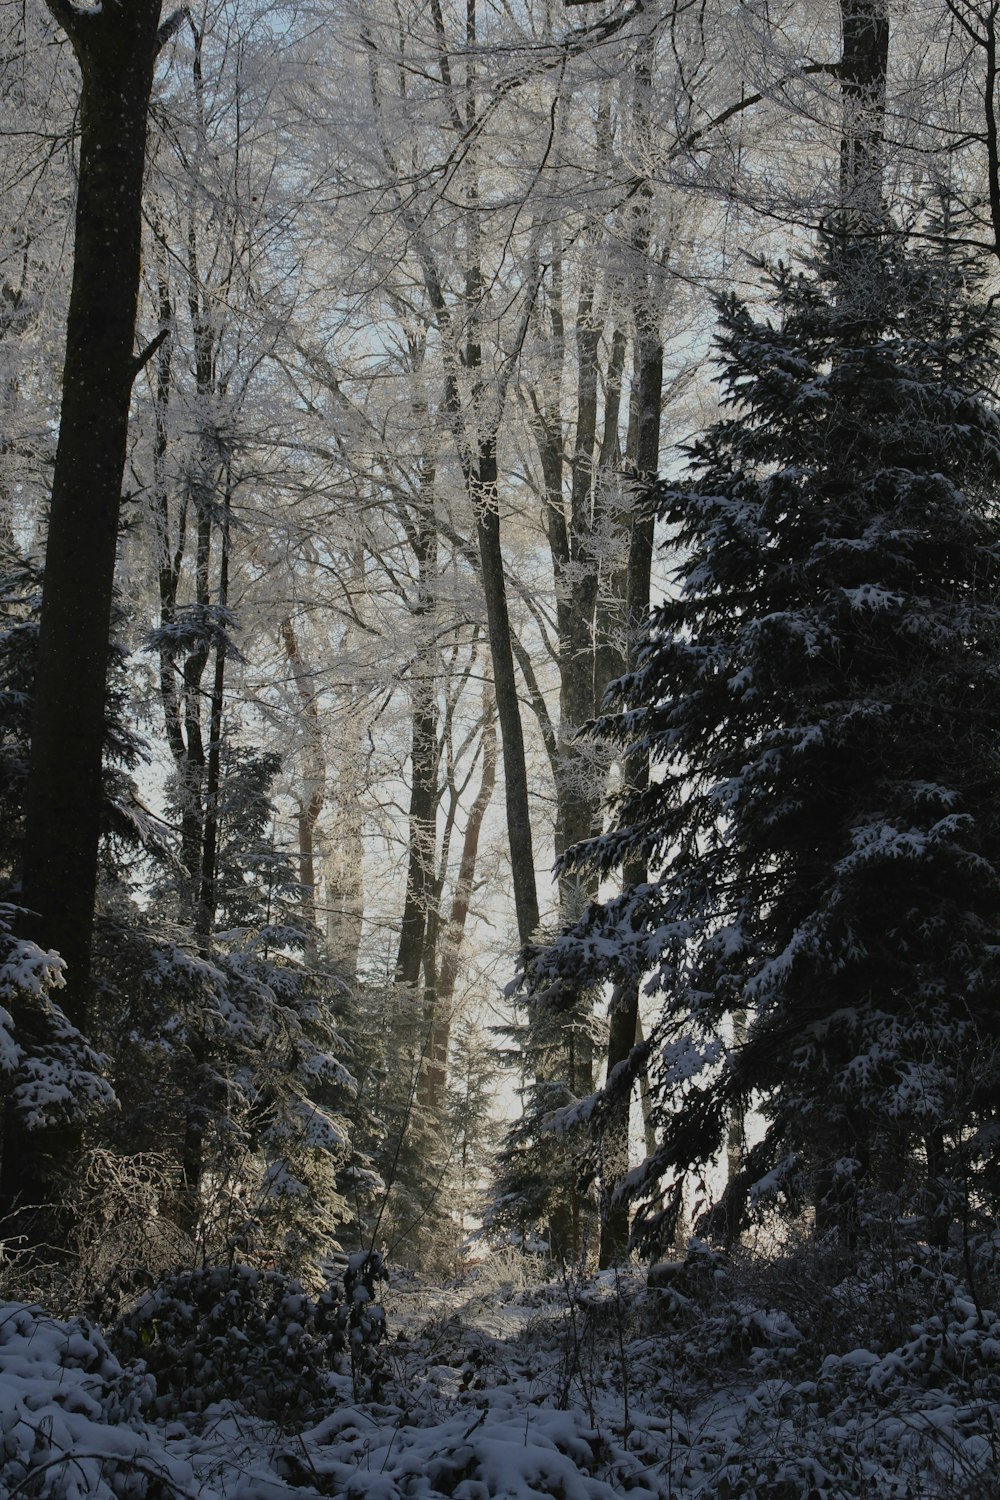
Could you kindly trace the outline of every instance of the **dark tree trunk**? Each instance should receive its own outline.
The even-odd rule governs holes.
[[[602,341],[609,310],[598,294],[596,278],[587,274],[579,287],[574,326],[576,389],[572,424],[566,422],[559,381],[543,379],[530,394],[541,477],[541,498],[553,573],[560,692],[558,731],[551,754],[556,795],[555,850],[557,858],[590,837],[598,824],[603,787],[602,766],[591,758],[590,746],[578,738],[599,707],[608,678],[622,666],[610,644],[614,631],[608,612],[616,613],[596,539],[616,523],[606,507],[615,487],[604,483],[604,471],[617,468],[620,457],[618,431],[625,336],[618,328],[612,333],[605,371],[603,432],[599,434]],[[552,1079],[562,1079],[571,1095],[588,1095],[594,1087],[594,1053],[589,1026],[597,998],[591,991],[567,992],[562,1010],[566,1047],[553,1049],[546,1065]],[[561,371],[567,353],[561,256],[558,248],[553,254],[538,315],[546,343],[546,370]],[[559,875],[560,921],[571,926],[598,891],[593,870],[563,865]],[[576,1258],[587,1219],[568,1200],[552,1212],[548,1227],[550,1246],[556,1258]]]
[[[943,1130],[931,1129],[925,1136],[926,1165],[925,1208],[925,1232],[928,1244],[941,1251],[947,1250],[949,1241],[949,1228],[951,1217],[947,1200],[947,1158]]]
[[[476,472],[469,484],[475,513],[499,723],[501,732],[508,835],[512,865],[513,889],[519,939],[523,947],[534,937],[539,921],[522,720],[517,690],[501,543],[496,445],[495,437],[481,443]]]
[[[501,732],[507,827],[518,938],[522,949],[533,939],[540,924],[522,719],[518,695],[501,539],[498,456],[498,434],[506,387],[499,386],[494,396],[494,415],[485,421],[477,417],[476,407],[486,400],[479,323],[485,292],[481,261],[478,178],[474,176],[466,194],[465,233],[466,237],[465,312],[467,331],[463,364],[475,377],[470,414],[478,434],[463,456],[463,467],[476,525],[498,720]],[[475,69],[469,64],[466,80],[466,126],[470,133],[476,121]],[[466,42],[470,49],[476,44],[476,0],[467,0]],[[457,419],[463,410],[453,369],[449,376],[449,402]]]
[[[74,1024],[87,1025],[90,955],[95,897],[110,618],[130,397],[137,366],[134,342],[140,263],[141,207],[147,121],[160,8],[159,0],[108,0],[100,10],[82,12],[52,0],[49,7],[70,37],[81,68],[80,161],[73,277],[68,317],[60,426],[48,527],[27,808],[23,898],[38,915],[35,934],[62,954],[68,967],[62,1003]]]
[[[840,170],[841,217],[845,234],[870,233],[878,228],[882,218],[883,197],[882,193],[884,126],[889,37],[889,18],[887,0],[841,0],[843,47],[841,67],[841,88],[843,115]]]
[[[651,324],[640,327],[637,343],[634,412],[635,445],[631,462],[636,488],[636,506],[630,529],[627,576],[628,669],[634,668],[637,636],[649,607],[653,542],[654,516],[648,498],[649,483],[655,476],[658,460],[663,354],[656,332]],[[609,1116],[603,1142],[605,1190],[608,1199],[602,1221],[599,1257],[602,1269],[624,1258],[629,1238],[629,1216],[627,1204],[612,1201],[615,1188],[628,1169],[629,1097],[627,1093]],[[607,1055],[608,1075],[628,1058],[640,1030],[638,977],[616,988],[609,1016]],[[634,750],[624,765],[629,786],[640,792],[649,780],[648,754]],[[644,863],[633,859],[624,867],[623,880],[626,887],[643,883],[649,874]]]
[[[983,88],[985,137],[991,225],[993,233],[993,252],[1000,260],[1000,131],[998,125],[996,102],[998,77],[997,24],[997,7],[993,2],[985,14],[981,44],[985,57],[985,76]]]
[[[187,300],[193,334],[194,371],[199,413],[204,413],[194,461],[181,487],[173,527],[171,521],[167,461],[167,416],[172,396],[172,350],[165,343],[158,358],[154,487],[161,625],[169,628],[179,616],[179,591],[191,520],[194,524],[195,601],[206,617],[211,607],[211,572],[217,489],[225,477],[226,459],[219,433],[208,414],[214,410],[219,393],[216,373],[219,333],[213,320],[199,267],[198,240],[192,207],[186,246]],[[193,924],[198,922],[204,852],[208,761],[203,722],[207,695],[203,685],[212,649],[207,634],[178,662],[174,648],[164,640],[160,650],[160,692],[168,744],[174,761],[180,828],[180,853],[184,874],[179,891],[182,917]],[[168,327],[173,315],[170,275],[171,258],[164,228],[156,227],[156,261],[161,324]],[[200,33],[195,32],[194,90],[201,97]]]
[[[326,798],[326,772],[322,728],[320,723],[316,687],[302,654],[291,617],[285,617],[280,626],[280,633],[299,699],[305,745],[303,786],[298,798],[299,808],[297,817],[302,915],[310,951],[314,950],[317,922],[315,832]]]
[[[554,561],[559,639],[560,707],[559,775],[557,779],[556,856],[586,839],[594,832],[601,791],[576,738],[595,714],[596,613],[599,589],[599,564],[592,551],[596,518],[595,475],[597,436],[599,353],[602,328],[595,307],[594,285],[585,280],[577,306],[575,336],[577,363],[576,422],[571,464],[568,530],[565,541],[565,556]],[[596,891],[596,881],[590,871],[562,871],[560,878],[560,916],[566,926],[576,920]],[[579,1078],[569,1085],[580,1093],[589,1092],[593,1084],[593,1064],[579,1057]],[[555,504],[562,496],[553,496],[548,503]]]
[[[197,866],[196,903],[194,914],[194,933],[200,953],[207,959],[211,953],[219,899],[218,863],[222,777],[223,720],[225,696],[226,645],[221,633],[214,644],[214,668],[209,707],[209,742],[205,765],[202,842]],[[191,1081],[185,1103],[185,1126],[181,1165],[180,1226],[193,1240],[197,1240],[202,1221],[201,1186],[204,1173],[204,1144],[207,1127],[218,1103],[218,1086],[209,1061],[209,1045],[205,1031],[199,1023],[194,1024],[190,1043]],[[218,594],[218,605],[223,617],[228,605],[230,528],[232,504],[232,480],[227,468],[222,515]],[[206,577],[204,587],[207,600],[208,586]]]
[[[884,216],[883,189],[884,124],[889,38],[888,0],[841,0],[843,47],[841,67],[842,116],[840,194],[837,228],[841,247],[880,233]],[[857,1234],[858,1190],[866,1173],[871,1150],[865,1120],[849,1121],[840,1134],[819,1143],[815,1188],[815,1227],[819,1236],[835,1231],[846,1254],[852,1257]],[[856,1177],[837,1176],[831,1163],[853,1156],[863,1165]],[[846,296],[853,296],[853,280],[845,279]],[[862,298],[866,296],[862,264],[860,290]]]
[[[220,632],[214,647],[215,656],[209,718],[209,748],[206,765],[204,827],[195,933],[205,953],[209,951],[219,903],[218,868],[219,821],[222,780],[221,763],[225,690],[226,647],[224,635]],[[220,616],[224,619],[228,607],[230,526],[232,501],[231,478],[227,472],[222,519],[218,598]]]
[[[408,821],[409,839],[407,878],[395,975],[397,982],[417,987],[424,967],[427,932],[434,880],[434,861],[436,841],[438,734],[435,675],[436,655],[432,639],[431,621],[433,616],[437,565],[437,539],[432,512],[417,511],[412,528],[412,541],[418,569],[418,594],[413,613],[420,636],[414,656],[410,686],[411,712],[411,783]],[[429,497],[432,491],[433,474],[425,474],[421,489]]]
[[[131,388],[139,366],[134,349],[140,258],[142,193],[148,110],[158,39],[160,0],[110,0],[83,12],[63,0],[48,0],[49,9],[72,43],[81,70],[80,155],[73,276],[68,314],[60,425],[48,525],[26,816],[23,899],[31,913],[28,935],[60,953],[68,966],[61,1002],[72,1023],[85,1030],[90,1017],[90,968],[99,842],[107,667],[113,584]],[[15,1195],[38,1196],[42,1154],[64,1159],[73,1142],[42,1142],[9,1120],[5,1134],[0,1204],[6,1209]]]

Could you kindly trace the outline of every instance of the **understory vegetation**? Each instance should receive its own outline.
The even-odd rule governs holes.
[[[63,1322],[24,1304],[8,1303],[0,1321],[0,1446],[9,1493],[42,1497],[185,1496],[223,1497],[334,1496],[357,1500],[489,1500],[612,1500],[612,1496],[824,1500],[868,1496],[941,1500],[995,1494],[1000,1438],[995,1419],[1000,1390],[997,1245],[970,1246],[967,1281],[937,1252],[906,1238],[897,1221],[872,1215],[864,1269],[845,1272],[833,1252],[806,1235],[724,1257],[697,1239],[680,1258],[653,1266],[648,1282],[632,1268],[553,1280],[545,1264],[508,1251],[485,1258],[461,1280],[435,1285],[412,1273],[391,1276],[385,1295],[389,1338],[363,1341],[347,1356],[333,1303],[325,1314],[296,1286],[271,1274],[214,1272],[161,1283],[101,1330],[79,1315]]]

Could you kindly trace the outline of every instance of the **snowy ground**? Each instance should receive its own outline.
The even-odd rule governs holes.
[[[296,1429],[220,1403],[182,1419],[154,1417],[152,1382],[139,1365],[123,1365],[89,1324],[56,1321],[18,1303],[0,1306],[0,1494],[68,1500],[136,1496],[247,1500],[319,1495],[354,1500],[608,1500],[617,1496],[779,1500],[852,1500],[870,1497],[994,1497],[1000,1495],[1000,1320],[949,1279],[918,1265],[895,1268],[903,1280],[891,1288],[858,1282],[819,1294],[806,1264],[790,1262],[783,1307],[764,1305],[768,1285],[701,1254],[652,1291],[638,1274],[605,1274],[582,1283],[528,1285],[514,1260],[460,1286],[437,1288],[399,1277],[385,1297],[389,1331],[378,1390],[358,1400],[349,1373],[331,1374],[327,1414]]]

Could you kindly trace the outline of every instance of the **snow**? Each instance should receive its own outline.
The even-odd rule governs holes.
[[[788,1179],[794,1172],[799,1163],[800,1157],[798,1152],[792,1152],[768,1172],[751,1185],[750,1193],[751,1201],[756,1204],[777,1196],[782,1190]]]
[[[158,1436],[139,1416],[146,1385],[142,1374],[124,1371],[99,1334],[81,1321],[62,1323],[23,1303],[0,1304],[0,1455],[3,1473],[13,1492],[31,1474],[31,1494],[53,1500],[81,1500],[114,1495],[115,1476],[130,1478],[133,1494],[142,1493],[139,1483],[156,1477],[182,1495],[196,1495],[193,1472],[184,1460],[169,1453]]]
[[[263,1420],[228,1402],[181,1420],[154,1417],[152,1377],[115,1356],[104,1337],[83,1319],[57,1320],[22,1302],[0,1306],[0,1496],[28,1493],[50,1500],[97,1500],[150,1495],[219,1500],[262,1500],[333,1495],[349,1500],[612,1500],[626,1492],[640,1500],[702,1500],[726,1494],[839,1497],[952,1495],[960,1478],[991,1493],[992,1437],[1000,1410],[1000,1317],[977,1306],[962,1287],[935,1273],[939,1312],[914,1320],[902,1345],[880,1348],[876,1312],[885,1289],[859,1279],[824,1289],[815,1263],[779,1265],[769,1280],[695,1248],[673,1264],[669,1287],[649,1289],[636,1269],[546,1283],[525,1256],[490,1259],[463,1281],[437,1287],[398,1274],[385,1301],[390,1334],[382,1380],[375,1394],[356,1393],[347,1370],[330,1371],[328,1410],[303,1425]],[[903,1279],[920,1308],[922,1267],[914,1262]],[[840,1353],[823,1347],[839,1338]]]
[[[843,588],[842,593],[853,609],[866,609],[874,611],[901,607],[906,601],[902,594],[884,589],[874,583],[868,583],[852,588]]]
[[[10,1001],[13,1011],[0,1004],[0,1078],[7,1075],[11,1101],[29,1130],[71,1120],[114,1107],[116,1097],[103,1075],[106,1059],[89,1046],[81,1034],[69,1021],[52,994],[64,985],[64,962],[56,951],[45,951],[30,941],[14,936],[13,927],[19,915],[18,909],[8,903],[0,903],[0,1000]],[[15,1022],[19,1010],[33,1010],[32,1028],[23,1028],[20,1040]],[[24,1045],[24,1030],[34,1033]]]

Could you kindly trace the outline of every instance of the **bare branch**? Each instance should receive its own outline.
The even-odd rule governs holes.
[[[156,46],[157,52],[161,51],[166,44],[185,22],[191,20],[191,15],[189,7],[183,6],[172,13],[160,26],[156,35]]]
[[[132,374],[134,380],[157,352],[170,335],[171,331],[170,327],[162,327],[154,338],[134,359]]]

